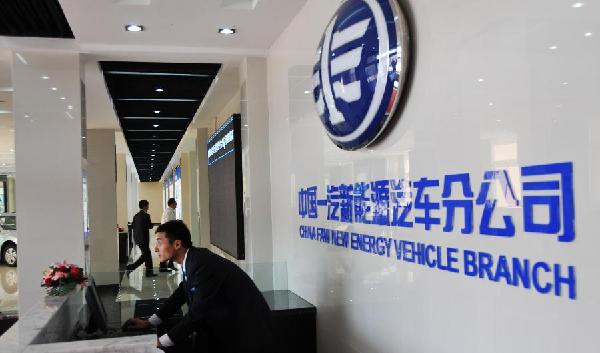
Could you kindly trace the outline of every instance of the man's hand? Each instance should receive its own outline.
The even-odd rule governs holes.
[[[147,329],[151,327],[151,325],[149,321],[144,319],[136,318],[130,318],[125,322],[123,326],[123,330],[125,331],[129,329]]]

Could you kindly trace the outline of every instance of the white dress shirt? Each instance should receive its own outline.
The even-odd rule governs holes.
[[[175,209],[167,206],[163,213],[161,219],[161,224],[165,223],[169,221],[176,220],[176,213]]]
[[[174,344],[168,335],[169,334],[163,334],[159,339],[160,344],[164,347],[169,347],[174,345]],[[155,327],[161,324],[162,320],[155,314],[153,314],[149,319],[150,324]],[[183,273],[186,277],[187,275],[186,268],[185,264],[186,262],[189,249],[187,249],[184,258],[182,265],[181,263]]]

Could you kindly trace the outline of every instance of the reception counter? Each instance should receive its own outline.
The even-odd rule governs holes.
[[[134,353],[157,352],[163,352],[156,348],[156,335],[152,334],[109,338],[81,339],[74,340],[74,333],[80,324],[83,309],[85,305],[84,300],[84,290],[77,288],[68,295],[59,297],[45,297],[35,305],[20,315],[18,320],[4,335],[0,336],[0,350],[4,353],[27,353],[50,352],[63,353],[94,352],[130,352]]]
[[[83,289],[79,288],[62,297],[45,297],[34,306],[22,314],[19,319],[4,335],[0,336],[0,352],[5,353],[27,353],[50,352],[60,353],[99,352],[126,352],[130,353],[163,352],[156,347],[157,334],[150,332],[123,332],[120,327],[130,317],[149,317],[176,288],[181,278],[181,273],[165,274],[152,278],[146,278],[140,271],[129,276],[118,274],[98,274],[94,276],[100,285]],[[266,290],[261,291],[271,310],[271,315],[277,351],[311,353],[316,352],[316,308],[310,303],[288,290]],[[98,321],[94,314],[93,302],[101,303],[104,320],[98,326]],[[185,304],[181,311],[175,314],[173,320],[178,320],[186,311]],[[94,288],[95,297],[90,297],[90,288]]]

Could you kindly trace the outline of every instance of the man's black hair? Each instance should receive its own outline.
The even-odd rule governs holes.
[[[149,203],[147,200],[140,200],[139,203],[139,208],[142,209],[150,204]]]
[[[169,206],[176,202],[175,198],[169,198],[168,203],[167,201],[167,205],[169,205]]]
[[[178,220],[170,221],[165,223],[158,226],[156,233],[163,232],[165,233],[165,237],[172,243],[176,240],[180,240],[184,248],[190,248],[192,245],[191,234],[188,228],[182,221]]]

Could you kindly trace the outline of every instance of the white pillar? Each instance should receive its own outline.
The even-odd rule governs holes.
[[[90,229],[89,241],[90,259],[90,270],[91,274],[106,273],[115,273],[119,270],[118,261],[118,233],[116,229],[117,221],[116,172],[115,135],[114,130],[104,129],[93,129],[87,131],[87,145],[88,205]],[[98,284],[104,284],[101,280],[108,280],[106,276],[95,275]]]
[[[197,128],[196,147],[197,155],[198,177],[198,201],[198,226],[200,243],[198,245],[206,248],[210,248],[210,230],[209,191],[208,168],[207,146],[208,132],[206,128]]]
[[[190,217],[191,217],[189,225],[193,243],[197,246],[201,245],[200,244],[200,239],[198,227],[199,220],[198,201],[198,154],[196,148],[190,152],[190,156],[189,160],[190,164],[189,170],[190,170]]]
[[[241,97],[243,171],[244,177],[244,199],[246,259],[249,264],[255,281],[262,288],[267,289],[272,287],[273,283],[272,269],[271,264],[273,260],[273,250],[271,227],[270,165],[269,138],[269,121],[267,91],[267,67],[265,58],[248,58],[242,64],[240,74],[240,82],[242,82]]]
[[[13,62],[14,107],[16,154],[16,175],[19,186],[17,193],[18,244],[19,308],[22,315],[44,295],[40,286],[42,271],[54,261],[64,260],[84,266],[84,231],[83,176],[84,154],[82,138],[85,130],[81,116],[81,96],[80,59],[78,53],[24,51],[16,53]]]

